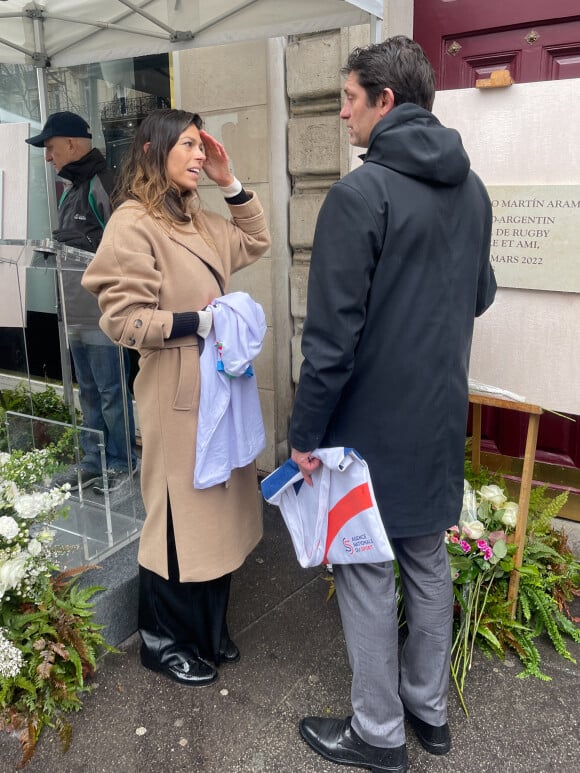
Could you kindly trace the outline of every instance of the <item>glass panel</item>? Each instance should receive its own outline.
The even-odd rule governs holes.
[[[74,374],[71,379],[77,382],[80,408],[83,416],[83,426],[102,431],[104,436],[106,465],[110,477],[116,478],[114,487],[111,479],[110,489],[132,495],[134,487],[133,471],[137,470],[137,460],[133,406],[129,388],[130,364],[128,351],[112,343],[99,327],[100,311],[95,297],[82,287],[81,282],[84,270],[93,258],[93,253],[59,244],[56,255],[59,298],[65,341],[71,356],[67,361],[67,367],[73,366]],[[94,469],[97,454],[95,446],[87,443],[81,463],[81,467]]]
[[[103,557],[138,536],[144,516],[139,484],[139,474],[132,404],[128,383],[128,353],[108,340],[98,327],[98,309],[91,309],[92,296],[79,285],[82,272],[94,255],[45,240],[41,242],[0,242],[1,320],[5,330],[14,331],[11,349],[18,349],[19,370],[0,367],[0,450],[29,450],[51,446],[57,450],[63,473],[73,486],[69,519],[58,525],[60,543],[69,544],[73,539],[74,551],[66,560],[69,566]],[[56,343],[59,347],[63,380],[62,386],[31,378],[29,362],[35,351],[27,344],[26,305],[30,277],[41,272],[54,289],[57,324]],[[92,386],[83,368],[87,363],[95,378]]]
[[[50,337],[59,350],[62,384],[54,386],[68,410],[68,416],[47,414],[34,408],[34,398],[27,404],[8,402],[6,408],[47,418],[70,421],[74,425],[81,422],[76,413],[80,410],[84,428],[102,431],[104,438],[106,466],[111,476],[117,477],[117,486],[109,485],[110,492],[120,490],[132,497],[135,492],[134,475],[124,479],[122,473],[135,472],[138,464],[132,400],[129,387],[130,361],[128,351],[113,344],[98,327],[100,312],[95,298],[81,287],[82,274],[94,254],[66,246],[53,240],[0,244],[0,269],[5,275],[1,290],[3,312],[15,332],[14,338],[21,350],[19,370],[5,370],[0,389],[14,389],[32,394],[47,389],[47,382],[30,378],[30,361],[41,361]],[[52,289],[57,329],[47,331],[48,337],[30,342],[22,320],[29,320],[25,305],[28,301],[31,281],[38,273]],[[100,469],[99,452],[88,436],[79,465],[86,469]]]
[[[14,240],[0,240],[0,417],[9,408],[32,412],[32,404],[30,398],[30,380],[25,321],[26,317],[24,304],[26,283],[25,242]],[[0,450],[6,449],[4,422],[0,427]],[[22,383],[22,388],[14,392]]]
[[[0,334],[0,372],[27,379],[36,376],[46,381],[61,378],[60,352],[56,308],[55,259],[44,252],[46,242],[29,242],[22,240],[2,240],[0,244]],[[37,313],[38,290],[42,286],[42,304],[47,313]]]
[[[57,533],[55,544],[66,548],[60,563],[61,567],[72,567],[102,559],[124,545],[138,537],[144,516],[140,496],[129,496],[127,490],[121,495],[108,490],[112,483],[105,467],[104,437],[101,432],[24,414],[8,411],[5,416],[7,449],[10,453],[16,450],[27,451],[48,447],[54,450],[63,468],[43,486],[44,491],[69,481],[72,493],[67,503],[67,514],[50,525]],[[95,473],[91,478],[81,476],[79,463],[85,445],[97,445],[101,458],[100,473]]]
[[[60,68],[50,68],[46,71],[48,113],[66,110],[79,114],[88,121],[93,137],[93,145],[103,153],[111,170],[116,171],[139,123],[152,109],[171,106],[170,54],[161,54],[130,59]],[[36,270],[29,278],[26,299],[25,325],[31,375],[41,379],[60,380],[62,354],[58,339],[59,322],[56,315],[54,275]],[[0,65],[0,123],[30,123],[30,135],[38,134],[42,128],[36,69],[23,65]],[[14,235],[31,240],[51,239],[47,186],[55,186],[57,202],[64,189],[65,181],[54,174],[51,165],[46,166],[43,149],[27,146],[29,162],[28,185],[28,214],[26,231]],[[0,324],[0,335],[4,340],[0,352],[0,369],[22,370],[15,359],[22,350],[20,343],[22,335]],[[9,178],[4,178],[4,198],[13,195]],[[132,367],[136,371],[136,358],[132,358]]]

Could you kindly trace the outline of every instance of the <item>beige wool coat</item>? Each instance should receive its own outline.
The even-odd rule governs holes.
[[[270,239],[262,207],[255,193],[251,199],[242,205],[230,206],[232,221],[209,211],[199,213],[200,226],[209,238],[204,239],[192,222],[183,227],[170,227],[160,218],[147,214],[141,204],[127,201],[114,212],[105,229],[103,239],[82,280],[83,286],[97,296],[102,315],[99,326],[116,343],[139,351],[139,372],[133,384],[142,437],[141,486],[146,516],[140,540],[138,563],[167,579],[167,498],[169,493],[181,582],[211,580],[237,569],[262,537],[261,501],[254,464],[235,470],[227,484],[196,491],[193,481],[200,388],[199,352],[197,335],[167,340],[172,328],[173,312],[198,311],[220,295],[219,285],[204,260],[219,275],[224,292],[228,292],[230,274],[256,261],[269,247]]]

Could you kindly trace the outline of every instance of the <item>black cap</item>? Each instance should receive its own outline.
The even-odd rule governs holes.
[[[52,114],[47,120],[43,129],[40,134],[25,140],[27,143],[36,147],[44,147],[44,142],[53,137],[77,137],[92,138],[89,125],[82,117],[72,112],[65,111]]]

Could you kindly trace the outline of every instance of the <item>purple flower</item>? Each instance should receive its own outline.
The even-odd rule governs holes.
[[[464,552],[465,553],[469,553],[471,549],[471,547],[469,543],[465,540],[461,540],[459,544],[460,544],[460,546]]]

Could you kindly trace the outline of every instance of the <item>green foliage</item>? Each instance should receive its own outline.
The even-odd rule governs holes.
[[[552,519],[556,517],[566,503],[568,498],[568,492],[564,491],[552,499],[546,495],[547,485],[537,487],[530,492],[530,499],[528,521],[528,534],[530,538],[537,534],[545,537],[550,535],[552,531]]]
[[[26,383],[22,382],[16,388],[0,390],[0,408],[2,415],[7,411],[11,411],[29,414],[58,421],[66,422],[70,421],[70,412],[68,407],[53,387],[49,385],[42,391],[38,392],[30,391]]]
[[[465,478],[472,490],[478,493],[476,517],[484,528],[482,540],[469,538],[469,521],[448,532],[448,551],[454,586],[454,637],[450,669],[463,707],[467,714],[463,693],[466,678],[471,666],[475,646],[489,656],[504,659],[507,652],[514,652],[524,666],[518,678],[533,676],[542,680],[551,679],[541,670],[541,658],[536,642],[538,636],[546,635],[557,653],[575,663],[568,642],[580,642],[580,619],[572,616],[569,603],[580,594],[580,564],[569,548],[565,532],[555,527],[553,521],[567,501],[568,491],[551,497],[544,485],[531,490],[522,566],[515,570],[519,572],[519,590],[514,613],[513,605],[507,598],[516,547],[513,537],[493,543],[493,554],[475,549],[494,534],[502,527],[507,531],[505,516],[511,503],[502,503],[501,499],[507,500],[506,487],[502,476],[482,467],[477,473],[473,471],[468,444],[466,451]],[[504,493],[495,504],[481,495],[483,487],[498,486]],[[402,594],[399,593],[400,616],[403,608]]]
[[[59,573],[57,558],[60,553],[54,546],[54,532],[48,525],[62,515],[64,504],[70,495],[67,486],[45,490],[58,463],[53,451],[46,449],[26,452],[0,453],[0,728],[19,735],[22,748],[21,768],[32,758],[39,735],[45,727],[53,728],[58,734],[65,749],[70,741],[71,729],[66,714],[81,709],[81,698],[90,688],[86,681],[94,672],[98,651],[111,651],[93,620],[93,597],[100,587],[83,588],[78,583],[78,576],[92,567],[86,566]]]
[[[556,651],[568,660],[575,662],[566,645],[564,637],[580,643],[580,630],[576,625],[579,621],[571,616],[569,604],[575,596],[580,594],[580,564],[569,549],[565,533],[553,527],[550,521],[566,502],[567,491],[550,500],[546,495],[544,486],[534,490],[531,500],[526,541],[520,577],[519,591],[516,617],[530,625],[534,637],[544,633],[548,635]],[[524,660],[525,669],[521,676],[529,675],[528,663]]]
[[[23,653],[23,666],[16,676],[0,680],[0,728],[18,732],[22,749],[21,768],[30,760],[43,727],[52,727],[58,734],[64,750],[70,742],[71,729],[65,715],[82,707],[81,695],[91,690],[86,681],[95,672],[97,656],[100,651],[114,651],[106,643],[100,631],[101,627],[92,621],[92,596],[102,588],[94,587],[81,588],[78,584],[78,575],[94,567],[87,566],[52,575],[35,604],[23,602],[16,607],[3,603],[0,608],[0,627],[10,631],[11,642]]]
[[[50,384],[41,392],[31,391],[27,383],[23,382],[15,388],[0,390],[0,451],[8,451],[8,442],[6,422],[6,411],[14,412],[67,424],[71,424],[71,413],[70,408]],[[60,461],[68,461],[74,457],[75,430],[71,427],[64,428],[41,421],[34,421],[32,425],[32,434],[28,423],[22,430],[14,429],[16,437],[12,437],[12,447],[20,447],[27,451],[32,447],[50,447]],[[80,423],[80,412],[75,411],[76,418]]]
[[[580,565],[570,550],[564,531],[555,527],[553,521],[567,501],[568,492],[563,492],[554,497],[548,495],[546,485],[531,490],[522,566],[519,569],[519,584],[515,615],[512,616],[512,606],[507,600],[509,574],[497,581],[489,594],[484,617],[485,624],[499,642],[501,653],[497,647],[491,649],[500,656],[509,650],[518,656],[524,668],[519,677],[533,676],[546,680],[550,678],[541,671],[541,657],[534,640],[541,634],[547,634],[555,650],[563,657],[575,663],[566,641],[580,642],[579,620],[572,617],[569,604],[575,596],[580,595]],[[466,479],[476,486],[494,483],[504,486],[501,476],[482,468],[476,475],[472,473],[470,462],[466,461]],[[473,638],[477,646],[490,653],[489,642],[479,629]]]
[[[464,471],[464,477],[474,490],[479,490],[483,485],[494,484],[499,485],[503,488],[505,488],[503,477],[500,473],[496,473],[482,467],[478,472],[474,472],[471,457],[472,442],[471,438],[467,438],[465,446]]]

